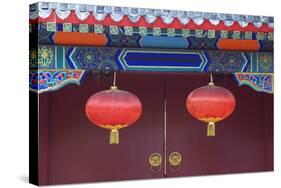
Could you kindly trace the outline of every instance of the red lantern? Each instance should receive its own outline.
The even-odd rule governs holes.
[[[119,144],[119,134],[118,130],[125,127],[131,125],[138,120],[141,114],[142,110],[142,105],[138,97],[131,93],[127,91],[117,89],[117,86],[112,86],[111,89],[99,92],[91,96],[87,101],[85,110],[87,116],[92,123],[103,128],[109,129],[111,130],[110,137],[110,144]]]
[[[211,82],[206,86],[201,87],[194,90],[190,93],[186,100],[186,107],[189,113],[194,117],[201,121],[208,122],[208,127],[207,136],[215,136],[215,123],[224,119],[230,115],[234,111],[236,103],[233,94],[228,90],[224,88],[219,86],[215,86],[212,80],[212,75],[211,78]]]

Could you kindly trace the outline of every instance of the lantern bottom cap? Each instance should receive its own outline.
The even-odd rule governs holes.
[[[215,136],[215,123],[214,122],[210,122],[209,124],[208,122],[207,132],[207,136]]]
[[[112,129],[110,133],[110,144],[119,144],[119,133],[118,129]]]
[[[118,89],[117,86],[111,86],[110,89],[113,90],[117,90]]]

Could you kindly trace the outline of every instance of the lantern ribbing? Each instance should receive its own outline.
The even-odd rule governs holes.
[[[207,136],[215,136],[215,123],[220,121],[224,119],[230,115],[234,111],[236,102],[234,97],[232,93],[228,90],[222,87],[214,85],[212,74],[210,74],[210,83],[206,86],[200,87],[192,91],[188,96],[186,100],[186,107],[189,113],[198,120],[203,121],[208,123],[207,128]]]
[[[142,112],[142,105],[140,101],[137,96],[127,91],[121,90],[117,88],[116,83],[116,73],[114,73],[113,84],[108,90],[101,91],[92,95],[87,101],[85,110],[88,118],[93,124],[111,130],[110,135],[109,144],[119,144],[119,129],[129,126],[136,122],[139,118]]]

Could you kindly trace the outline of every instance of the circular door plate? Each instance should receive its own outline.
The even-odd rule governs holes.
[[[149,162],[151,166],[155,167],[160,166],[162,162],[162,158],[160,154],[158,153],[152,153],[149,158]]]
[[[176,152],[172,152],[169,157],[169,161],[172,166],[176,166],[180,165],[181,161],[182,161],[182,157],[181,157],[180,153]]]

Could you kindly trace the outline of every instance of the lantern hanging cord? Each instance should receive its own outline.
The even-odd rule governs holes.
[[[116,88],[117,90],[116,81],[116,72],[114,72],[113,77],[113,86],[111,86],[111,89],[115,90]]]
[[[213,77],[211,72],[210,77],[210,81],[208,85],[213,86],[214,86]]]
[[[114,86],[116,86],[116,72],[114,72],[113,85]]]

